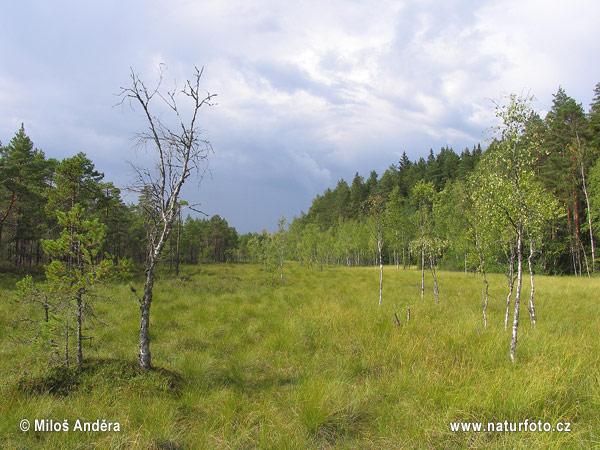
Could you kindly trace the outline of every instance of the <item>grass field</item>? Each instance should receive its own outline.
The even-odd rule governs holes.
[[[538,324],[533,328],[523,306],[516,364],[509,360],[510,333],[504,331],[506,282],[502,275],[491,275],[488,329],[484,331],[480,305],[482,286],[479,276],[440,272],[440,304],[434,303],[431,289],[420,299],[420,271],[385,267],[383,307],[377,308],[379,273],[373,268],[326,268],[321,272],[288,263],[283,280],[274,279],[253,265],[184,266],[180,280],[163,276],[156,284],[151,320],[153,363],[156,369],[144,374],[136,369],[139,308],[126,283],[103,286],[96,310],[107,326],[91,324],[88,333],[95,337],[85,348],[86,363],[81,373],[51,371],[32,349],[14,344],[7,337],[18,312],[9,301],[15,278],[0,281],[0,448],[15,449],[412,449],[571,449],[600,448],[600,278],[536,277]],[[570,422],[570,432],[452,432],[451,422],[525,422]],[[120,432],[83,432],[71,430],[77,419],[90,422],[103,419],[120,424]],[[69,422],[70,432],[34,432],[35,418]],[[21,419],[29,419],[33,428],[26,432],[18,430]],[[394,311],[404,324],[400,328],[392,323]],[[406,306],[411,308],[411,320],[406,324]]]

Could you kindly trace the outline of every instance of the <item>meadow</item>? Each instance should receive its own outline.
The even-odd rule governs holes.
[[[378,309],[379,273],[375,268],[309,268],[286,263],[283,281],[264,272],[259,265],[220,265],[184,266],[178,279],[163,272],[155,285],[151,332],[154,370],[143,374],[136,368],[139,307],[128,286],[141,286],[140,280],[103,286],[95,299],[97,315],[106,325],[89,323],[82,373],[49,367],[35,348],[14,344],[10,339],[13,322],[21,313],[11,301],[15,277],[6,276],[0,282],[0,448],[13,449],[552,449],[598,448],[600,444],[600,316],[598,312],[600,278],[536,277],[537,326],[531,325],[526,307],[521,308],[521,324],[515,364],[509,360],[510,333],[504,330],[506,283],[504,275],[490,275],[488,327],[484,330],[481,309],[482,279],[474,274],[439,272],[440,304],[434,302],[430,278],[424,300],[420,298],[420,271],[385,267],[383,306]],[[453,432],[452,422],[524,422],[570,423],[570,432]],[[75,420],[119,422],[120,431],[34,431],[34,419],[50,419],[74,425]],[[23,418],[31,421],[32,429],[20,432],[19,425]],[[410,322],[406,321],[406,307],[410,306]],[[523,296],[530,295],[525,281]],[[393,321],[396,312],[402,326]]]

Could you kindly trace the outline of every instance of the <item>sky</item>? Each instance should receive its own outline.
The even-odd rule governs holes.
[[[598,57],[600,2],[589,0],[377,1],[344,0],[283,2],[271,1],[106,0],[100,1],[22,1],[6,2],[0,16],[0,141],[6,145],[22,124],[33,143],[49,157],[61,159],[84,151],[106,178],[122,189],[126,203],[136,199],[125,191],[132,181],[131,163],[152,167],[152,149],[136,150],[134,136],[147,128],[140,111],[126,104],[118,107],[120,87],[129,87],[132,68],[150,87],[157,80],[160,63],[167,66],[162,85],[173,90],[192,77],[195,67],[204,68],[201,89],[216,95],[214,106],[201,108],[200,127],[214,149],[208,160],[209,172],[188,180],[182,196],[210,216],[218,214],[241,233],[274,230],[281,215],[289,220],[309,209],[312,199],[343,177],[349,184],[357,171],[366,178],[373,169],[380,175],[405,152],[412,161],[448,145],[458,153],[485,140],[495,122],[493,102],[510,93],[532,93],[538,100],[532,105],[544,115],[560,85],[588,111],[596,83],[600,82],[600,61]],[[156,114],[169,123],[169,112],[157,105]]]

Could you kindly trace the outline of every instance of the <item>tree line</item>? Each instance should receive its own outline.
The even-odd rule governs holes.
[[[366,180],[356,172],[350,185],[343,179],[314,199],[307,213],[303,213],[289,224],[286,254],[309,265],[321,264],[358,265],[385,263],[406,267],[411,264],[430,265],[429,258],[438,266],[453,270],[477,270],[480,264],[477,242],[482,243],[482,231],[475,224],[487,217],[486,225],[497,221],[495,249],[486,262],[488,268],[502,271],[516,241],[501,246],[501,225],[487,210],[496,204],[499,215],[513,219],[519,207],[541,217],[523,238],[523,245],[533,244],[532,268],[544,273],[586,275],[597,271],[595,232],[600,224],[600,84],[595,87],[593,103],[587,111],[561,87],[554,96],[551,111],[543,118],[531,108],[531,98],[509,99],[527,110],[518,117],[512,117],[510,125],[519,129],[509,132],[505,129],[492,129],[489,144],[484,152],[479,144],[472,149],[466,148],[458,155],[451,147],[444,147],[436,154],[431,149],[428,156],[412,162],[404,152],[399,162],[390,166],[381,177],[373,170]],[[524,179],[517,181],[539,191],[540,201],[552,211],[534,211],[534,207],[511,197],[511,190],[502,184],[522,171]],[[519,155],[517,162],[500,158],[500,147],[507,145],[509,134],[514,146],[528,146],[527,155]],[[382,216],[381,253],[373,223],[378,215]],[[508,111],[498,111],[500,121],[507,120]],[[514,163],[513,172],[507,169]]]
[[[478,183],[494,170],[490,155],[500,140],[493,138],[485,152],[479,144],[458,153],[446,146],[436,154],[430,149],[428,156],[412,162],[405,153],[380,176],[373,170],[366,179],[357,172],[349,185],[344,179],[312,200],[311,208],[275,233],[249,233],[242,236],[221,217],[181,217],[187,204],[180,204],[164,257],[172,271],[181,263],[264,261],[267,257],[262,246],[277,233],[287,232],[285,257],[313,265],[362,265],[383,263],[406,267],[411,264],[423,264],[424,260],[415,243],[430,227],[439,240],[434,260],[437,266],[453,270],[475,270],[480,264],[472,228],[466,225],[470,218],[481,216],[482,199],[472,199]],[[121,191],[97,171],[92,161],[83,152],[58,162],[35,147],[22,126],[7,146],[0,146],[0,264],[4,266],[29,267],[47,262],[41,243],[42,239],[57,238],[59,231],[56,212],[66,213],[79,203],[89,218],[96,218],[107,227],[106,238],[101,250],[117,258],[127,258],[142,264],[146,257],[148,215],[145,206],[150,199],[142,193],[136,204],[126,204],[121,197]],[[556,202],[556,215],[541,226],[532,263],[538,271],[551,274],[587,274],[597,270],[594,230],[600,220],[600,83],[596,86],[594,100],[587,112],[560,87],[555,95],[551,109],[543,120],[534,112],[527,129],[536,129],[536,149],[531,156],[530,174]],[[386,211],[379,252],[376,233],[372,232],[375,208]],[[504,249],[498,250],[487,262],[489,268],[503,270]],[[429,216],[422,212],[426,206],[431,210]]]
[[[92,162],[83,152],[59,161],[53,158],[47,158],[43,151],[36,148],[22,125],[9,143],[0,147],[0,267],[30,269],[49,262],[50,257],[42,248],[42,240],[58,238],[61,230],[57,213],[68,213],[77,205],[83,208],[85,217],[97,220],[106,227],[106,235],[98,255],[110,254],[114,259],[127,258],[136,263],[144,263],[146,256],[148,215],[146,205],[148,198],[142,195],[136,203],[126,204],[122,199],[121,190],[105,179]],[[236,259],[239,238],[235,229],[229,226],[226,220],[216,215],[210,218],[183,217],[180,211],[174,225],[176,232],[167,245],[167,260],[172,268],[175,261],[184,263],[221,262]],[[176,254],[177,238],[180,251]],[[179,206],[181,210],[185,208],[184,204]]]

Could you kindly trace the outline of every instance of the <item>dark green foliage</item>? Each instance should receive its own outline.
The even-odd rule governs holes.
[[[55,160],[46,160],[43,152],[33,147],[33,143],[25,133],[22,125],[7,147],[0,147],[0,260],[5,259],[13,261],[15,265],[23,266],[27,263],[39,262],[41,255],[39,240],[43,235],[45,230],[46,218],[43,207]]]
[[[472,153],[467,150],[459,156],[449,147],[442,148],[436,156],[431,149],[427,161],[421,157],[416,163],[412,163],[404,151],[398,165],[392,164],[379,179],[375,170],[371,170],[367,182],[357,171],[349,188],[346,182],[342,178],[334,190],[326,189],[324,193],[314,199],[307,215],[300,220],[304,223],[314,223],[323,229],[327,229],[335,225],[338,220],[360,219],[362,215],[362,207],[369,198],[380,196],[387,199],[395,188],[399,188],[399,193],[404,199],[408,197],[414,185],[422,180],[432,182],[437,191],[443,189],[445,185],[459,178],[464,179],[471,173],[479,160],[482,152],[481,147],[477,145]]]
[[[239,247],[239,238],[235,228],[229,226],[226,220],[217,215],[208,219],[192,218],[188,216],[182,225],[181,234],[181,253],[180,258],[182,262],[194,264],[208,262],[220,262],[233,261],[237,259],[236,251]]]
[[[595,95],[588,114],[589,126],[588,137],[594,154],[597,155],[600,153],[600,82],[595,85],[594,93]]]
[[[544,152],[539,159],[539,173],[544,183],[553,193],[558,200],[561,208],[564,213],[563,219],[556,223],[552,235],[553,241],[560,240],[568,243],[571,266],[571,271],[580,274],[585,271],[581,248],[584,242],[588,242],[583,233],[582,227],[585,222],[585,212],[584,197],[581,186],[582,180],[580,162],[580,157],[584,157],[583,147],[588,130],[588,123],[582,106],[566,94],[564,88],[560,87],[554,96],[553,105],[545,119],[545,137],[543,145]],[[588,161],[582,161],[587,165],[594,162]]]
[[[375,171],[371,171],[367,181],[357,172],[350,187],[349,201],[346,208],[342,208],[335,194],[340,190],[341,180],[334,192],[329,189],[315,198],[307,214],[294,221],[291,234],[301,236],[303,228],[311,224],[321,231],[321,238],[315,238],[324,247],[321,252],[329,262],[372,264],[373,259],[366,236],[361,234],[359,224],[364,223],[367,215],[361,207],[371,198],[378,195],[389,201],[391,193],[396,191],[392,215],[397,224],[386,224],[384,258],[398,265],[401,249],[403,261],[418,262],[400,242],[409,242],[414,239],[416,230],[405,222],[412,213],[408,204],[401,207],[399,199],[408,199],[414,187],[421,182],[430,182],[438,194],[446,190],[439,203],[436,235],[448,243],[439,261],[444,267],[474,271],[476,264],[473,254],[473,235],[467,235],[470,224],[468,217],[476,214],[468,208],[469,186],[459,184],[469,180],[481,163],[484,152],[479,144],[470,149],[466,147],[459,155],[450,147],[442,147],[437,154],[430,148],[427,158],[421,157],[412,162],[404,151],[397,165],[392,164],[379,179]],[[600,170],[594,167],[600,153],[600,83],[598,83],[589,113],[585,114],[583,107],[559,88],[554,97],[552,108],[544,119],[534,112],[519,133],[520,139],[532,148],[531,171],[541,189],[557,199],[560,210],[547,221],[536,238],[536,254],[533,264],[545,273],[574,273],[578,275],[594,271],[592,234],[600,216],[600,188],[598,184]],[[490,268],[505,257],[501,254],[491,256]],[[353,223],[356,229],[354,233],[347,232],[345,224]],[[485,153],[489,153],[498,142],[493,140]]]
[[[4,271],[16,268],[20,271],[34,272],[49,261],[42,250],[41,240],[58,238],[59,228],[56,218],[56,212],[68,212],[76,203],[85,208],[87,218],[97,220],[106,227],[106,240],[98,255],[110,254],[115,262],[121,258],[128,258],[137,263],[143,263],[146,256],[147,223],[150,218],[142,196],[138,204],[126,205],[121,198],[121,192],[112,182],[104,180],[104,175],[97,170],[93,162],[82,152],[58,162],[53,159],[47,159],[42,151],[35,148],[22,125],[8,145],[0,148],[0,268]],[[180,262],[221,262],[239,259],[237,231],[217,215],[208,220],[190,218],[184,223],[180,221]],[[339,210],[347,209],[349,187],[340,182]],[[170,263],[174,260],[176,251],[174,243],[171,248]]]
[[[103,194],[100,183],[104,176],[103,174],[96,171],[93,163],[85,154],[81,152],[74,156],[63,160],[56,167],[54,178],[55,187],[49,191],[47,207],[49,211],[60,211],[65,212],[69,210],[77,203],[87,208],[102,198]]]

